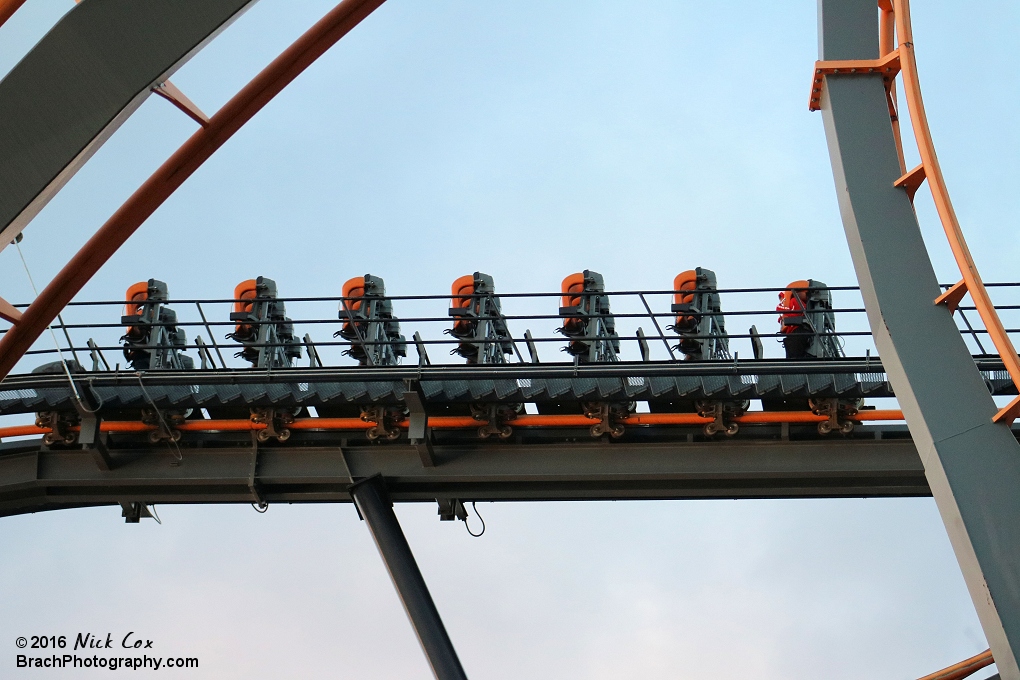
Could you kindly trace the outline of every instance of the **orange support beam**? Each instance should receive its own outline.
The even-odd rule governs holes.
[[[961,680],[981,669],[995,663],[990,649],[982,653],[936,672],[919,679],[921,680]]]

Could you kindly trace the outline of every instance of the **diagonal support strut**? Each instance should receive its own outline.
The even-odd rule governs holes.
[[[357,482],[349,487],[349,492],[361,516],[367,524],[429,663],[437,680],[466,680],[466,676],[455,650],[397,519],[380,474]]]

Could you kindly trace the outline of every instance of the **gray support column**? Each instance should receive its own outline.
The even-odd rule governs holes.
[[[394,512],[380,476],[374,476],[356,483],[350,487],[349,491],[362,517],[366,521],[434,674],[437,680],[466,680],[466,676]]]
[[[948,310],[932,303],[940,291],[912,206],[904,191],[892,186],[900,171],[881,75],[828,75],[821,104],[842,220],[877,346],[916,445],[929,483],[1003,680],[1020,680],[1017,657],[1020,646],[1020,447],[1007,426],[990,422],[997,409]],[[878,19],[874,0],[819,0],[820,56],[822,60],[878,58]]]

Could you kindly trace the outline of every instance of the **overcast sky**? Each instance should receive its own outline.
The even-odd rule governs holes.
[[[119,299],[134,281],[161,278],[175,297],[228,297],[238,281],[260,275],[275,278],[283,295],[338,295],[344,280],[368,272],[383,276],[392,294],[445,293],[455,277],[478,270],[492,274],[500,291],[550,291],[570,272],[594,268],[616,289],[668,289],[677,272],[700,265],[716,270],[721,287],[778,286],[805,277],[845,286],[856,282],[840,223],[820,115],[806,110],[812,65],[818,54],[814,2],[494,2],[390,0],[267,106],[157,211],[86,287],[78,299]],[[987,648],[934,503],[929,499],[865,500],[484,504],[487,534],[473,540],[459,523],[439,523],[431,504],[396,509],[470,678],[916,678]],[[118,509],[102,508],[9,518],[0,521],[0,648],[10,660],[15,636],[137,630],[155,640],[161,653],[200,657],[201,668],[177,673],[188,678],[426,678],[431,676],[365,527],[350,505],[273,506],[262,516],[248,506],[158,507],[163,524],[123,525]],[[954,203],[985,281],[1015,281],[1020,258],[1016,58],[1020,6],[1005,0],[982,3],[981,19],[964,3],[914,3],[914,34],[929,119]],[[166,102],[152,96],[31,224],[21,245],[37,283],[44,284],[152,171],[194,131],[196,125]],[[332,6],[324,0],[262,0],[171,79],[209,114]],[[0,75],[5,74],[72,4],[69,0],[30,0],[0,31]],[[925,188],[917,210],[940,281],[959,279]],[[0,252],[0,295],[26,303],[32,294],[14,248]],[[33,678],[71,678],[70,673],[37,671]]]

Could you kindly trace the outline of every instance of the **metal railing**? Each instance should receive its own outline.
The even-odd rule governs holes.
[[[624,361],[683,361],[683,354],[676,349],[681,336],[669,329],[677,313],[670,311],[674,290],[624,290],[606,292],[610,299]],[[557,331],[565,318],[558,313],[557,300],[563,292],[514,293],[499,293],[514,350],[510,362],[527,363],[526,358],[545,363],[572,362],[574,358],[560,354],[570,341],[598,341],[594,336],[565,336]],[[124,300],[74,301],[63,311],[65,323],[52,326],[67,342],[58,349],[87,370],[101,371],[121,369],[124,325],[118,316]],[[151,324],[184,328],[189,340],[179,348],[197,357],[202,368],[246,368],[247,363],[232,356],[245,347],[274,347],[284,343],[243,344],[226,337],[239,322],[229,318],[234,298],[180,299],[163,302],[177,313],[177,323]],[[449,315],[451,295],[390,295],[395,315],[411,348],[419,355],[407,358],[406,363],[453,365],[465,363],[459,356],[448,356],[444,350],[456,348],[463,340],[448,333],[456,318]],[[302,338],[303,360],[313,366],[341,366],[355,363],[343,354],[359,342],[332,336],[345,323],[346,314],[337,311],[346,298],[339,296],[300,296],[277,298],[291,307],[296,338]],[[723,300],[722,316],[728,320],[733,354],[748,359],[755,357],[755,342],[774,339],[776,347],[767,342],[761,358],[784,359],[777,309],[761,304],[761,296],[780,294],[785,288],[733,288],[717,290]],[[837,296],[832,311],[837,320],[835,336],[847,357],[877,356],[857,286],[834,286],[827,289]],[[975,307],[959,306],[957,317],[961,331],[975,355],[987,355],[984,339],[990,331],[966,316]],[[28,372],[44,358],[58,359],[58,350],[43,339],[27,352],[20,372]],[[1002,304],[999,311],[1016,313],[1020,323],[1020,304]],[[985,286],[1020,291],[1020,283],[994,283]],[[275,321],[245,321],[249,326]],[[369,345],[387,342],[364,340],[360,344]],[[1005,333],[1020,333],[1019,327],[1006,329]],[[685,335],[692,339],[709,339],[703,335]]]

